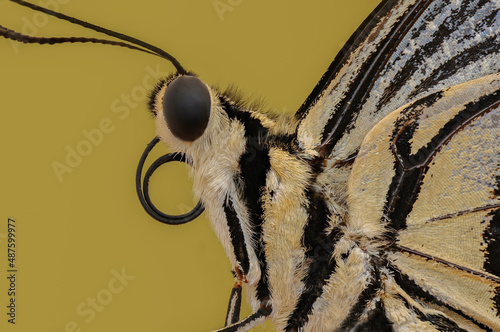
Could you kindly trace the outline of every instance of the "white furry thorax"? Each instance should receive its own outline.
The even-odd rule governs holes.
[[[293,310],[306,286],[302,282],[310,262],[305,259],[306,248],[302,242],[303,231],[308,219],[306,208],[309,204],[304,194],[312,181],[316,183],[314,189],[331,198],[328,203],[332,213],[331,229],[338,227],[344,217],[344,198],[339,196],[338,190],[346,188],[345,174],[339,174],[338,185],[331,185],[331,175],[327,172],[314,181],[311,176],[311,167],[302,153],[295,155],[278,147],[268,145],[270,162],[270,168],[267,174],[266,187],[262,194],[264,203],[265,219],[262,224],[264,237],[271,301],[273,311],[272,318],[279,327],[285,328],[288,317]],[[230,98],[209,87],[211,98],[211,110],[210,119],[203,135],[191,142],[183,141],[174,136],[166,123],[162,109],[162,100],[166,87],[166,83],[157,93],[155,101],[157,136],[175,152],[183,153],[191,165],[195,196],[202,201],[209,219],[234,269],[241,268],[235,255],[224,206],[229,200],[234,208],[240,225],[245,236],[245,247],[255,248],[251,223],[243,192],[242,184],[239,179],[241,157],[246,153],[247,141],[245,124],[235,118],[231,118],[223,107],[222,102],[235,107]],[[314,330],[318,325],[339,321],[346,315],[347,309],[331,317],[323,314],[329,305],[321,304],[327,299],[345,298],[345,292],[327,288],[335,285],[351,294],[345,301],[351,305],[369,280],[368,268],[369,260],[366,251],[340,245],[337,252],[343,248],[346,253],[352,250],[359,254],[350,257],[357,262],[354,268],[339,269],[339,274],[333,275],[325,286],[328,291],[313,308],[315,314],[319,314],[317,318],[312,318],[307,327]],[[246,112],[272,135],[292,133],[296,125],[288,116],[275,117],[243,108],[239,104],[237,112]],[[258,258],[253,250],[247,250],[250,268],[246,276],[248,296],[254,311],[262,304],[255,297],[255,291],[262,273]],[[348,236],[341,243],[355,245],[352,236]]]
[[[162,109],[163,97],[167,83],[157,93],[155,101],[157,135],[167,146],[175,152],[183,153],[191,165],[190,175],[192,176],[195,198],[201,200],[213,228],[224,248],[233,268],[241,268],[234,254],[234,250],[231,243],[230,233],[223,207],[225,202],[230,200],[237,214],[242,229],[245,235],[245,244],[247,248],[255,246],[251,243],[252,233],[247,208],[245,204],[239,179],[241,157],[246,151],[245,125],[236,119],[231,119],[221,105],[221,99],[231,100],[216,90],[209,87],[211,98],[211,112],[209,122],[202,136],[192,142],[184,142],[173,135],[166,122]],[[253,307],[257,308],[261,304],[254,298],[254,292],[261,275],[260,266],[254,252],[249,250],[248,254],[250,269],[246,277],[248,283],[247,287]],[[271,130],[283,130],[285,121],[275,121],[264,114],[255,112],[248,109],[239,109],[243,112],[248,112],[265,127]],[[230,102],[232,106],[237,104]]]

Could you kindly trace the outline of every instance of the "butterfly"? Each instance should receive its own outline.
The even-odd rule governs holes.
[[[246,331],[268,319],[272,320],[278,331],[495,331],[500,329],[500,197],[500,129],[499,98],[500,1],[384,0],[363,23],[334,60],[309,96],[293,117],[262,113],[245,105],[230,91],[221,91],[209,86],[160,50],[136,44],[171,60],[178,70],[160,82],[152,94],[150,106],[156,122],[157,136],[148,149],[161,140],[177,153],[168,157],[186,161],[192,167],[195,193],[202,203],[194,213],[176,220],[176,216],[163,216],[146,202],[145,207],[152,216],[170,224],[191,221],[203,206],[230,260],[236,281],[230,298],[224,331]],[[239,313],[243,287],[255,313],[240,320]],[[151,170],[170,159],[161,159]]]

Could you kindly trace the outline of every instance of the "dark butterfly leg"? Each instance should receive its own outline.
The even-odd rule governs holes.
[[[228,326],[233,324],[239,321],[241,305],[242,286],[240,282],[236,282],[232,289],[230,297],[224,326]]]
[[[212,332],[242,332],[247,331],[252,328],[259,325],[265,321],[267,317],[271,314],[271,309],[266,307],[262,307],[251,315],[240,321],[236,323],[218,330]]]
[[[213,332],[244,332],[255,326],[260,325],[272,311],[269,307],[262,307],[256,312],[242,320],[239,321],[241,305],[242,289],[242,284],[247,282],[246,277],[240,269],[237,267],[233,273],[237,280],[231,292],[225,322],[225,327]]]

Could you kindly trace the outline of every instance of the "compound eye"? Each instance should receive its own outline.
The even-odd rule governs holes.
[[[209,91],[206,85],[196,77],[192,76],[182,76],[175,79],[167,86],[163,100],[163,111],[168,126],[172,133],[178,138],[184,141],[194,141],[202,135],[207,127],[210,116],[211,103],[211,99]]]

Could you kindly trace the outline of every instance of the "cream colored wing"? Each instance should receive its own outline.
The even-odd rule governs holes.
[[[349,212],[347,234],[368,234],[361,242],[367,248],[375,248],[380,243],[385,243],[379,253],[374,255],[384,283],[382,300],[387,316],[392,322],[396,331],[500,331],[500,74],[494,74],[432,94],[392,112],[371,130],[362,143],[360,151],[354,163],[348,186],[348,202]]]
[[[301,120],[297,130],[297,139],[300,148],[317,157],[334,160],[344,160],[355,155],[366,134],[385,116],[401,106],[443,89],[500,71],[500,0],[383,0],[341,50],[313,91],[295,115]]]

